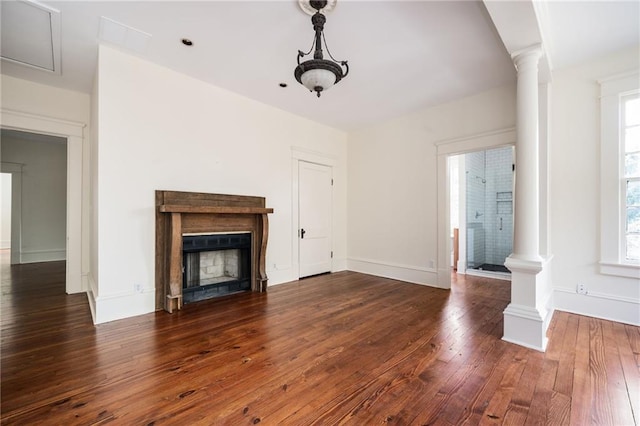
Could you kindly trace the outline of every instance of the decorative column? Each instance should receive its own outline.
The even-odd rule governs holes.
[[[546,332],[552,312],[549,298],[551,294],[548,277],[548,259],[543,259],[539,253],[539,214],[539,152],[538,63],[542,55],[542,50],[540,44],[511,54],[517,70],[517,127],[514,204],[514,236],[513,253],[507,258],[505,265],[512,273],[512,287],[511,302],[504,312],[504,340],[539,350],[544,351],[547,343]]]
[[[542,52],[538,46],[518,54],[513,58],[517,71],[517,108],[515,193],[514,200],[516,214],[514,218],[514,240],[512,257],[525,260],[541,260],[539,253],[539,154],[538,127],[539,123],[538,110],[538,63]]]

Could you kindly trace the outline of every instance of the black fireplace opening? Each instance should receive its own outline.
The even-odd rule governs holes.
[[[251,290],[251,233],[235,234],[183,235],[183,303],[189,303],[240,292]]]

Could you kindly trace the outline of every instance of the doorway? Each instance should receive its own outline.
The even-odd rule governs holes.
[[[331,235],[332,197],[332,170],[330,166],[302,161],[298,161],[298,201],[299,205],[298,214],[299,229],[298,233],[299,243],[299,278],[330,272],[332,265]]]
[[[10,130],[54,136],[66,139],[67,143],[67,154],[66,158],[67,170],[66,189],[67,187],[66,209],[66,290],[68,294],[86,291],[86,274],[83,282],[83,252],[82,248],[83,220],[82,194],[83,190],[83,156],[84,124],[60,120],[54,118],[12,111],[2,108],[0,112],[2,117],[2,130]]]
[[[459,225],[458,238],[453,244],[453,248],[458,250],[460,260],[456,265],[458,272],[501,279],[510,279],[510,272],[504,265],[506,258],[511,254],[513,245],[513,146],[471,152],[450,157],[449,162],[451,175],[456,174],[451,180],[451,223]]]
[[[1,198],[0,203],[1,214],[0,215],[0,250],[7,251],[11,249],[11,228],[12,222],[11,218],[12,204],[11,200],[12,194],[11,185],[12,187],[12,178],[11,173],[2,172],[0,175],[0,186],[1,184],[0,194]]]
[[[19,264],[66,260],[67,186],[67,138],[3,129],[1,133],[2,166],[3,177],[3,221],[3,248],[11,248],[11,264]]]
[[[437,286],[446,289],[451,288],[452,270],[452,255],[453,249],[451,236],[452,232],[451,224],[451,178],[449,164],[452,157],[457,155],[496,148],[515,146],[516,133],[514,128],[506,128],[500,130],[492,131],[454,139],[444,140],[435,143],[437,150],[437,181],[438,193],[437,197],[438,215],[437,248],[438,252],[437,259]],[[460,220],[460,229],[466,221]],[[460,239],[464,238],[464,234],[460,232]],[[464,177],[459,183],[464,182]]]
[[[2,202],[2,213],[3,231],[2,236],[5,259],[9,265],[20,263],[21,240],[20,238],[22,210],[21,196],[22,192],[22,164],[3,162],[0,165],[0,170],[4,176]]]

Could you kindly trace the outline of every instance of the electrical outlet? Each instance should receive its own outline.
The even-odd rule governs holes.
[[[429,267],[432,269],[436,268],[435,267],[435,260],[433,259],[432,258],[429,262]]]
[[[578,283],[577,285],[576,292],[579,294],[585,295],[588,293],[586,284],[582,283]]]
[[[143,291],[142,285],[138,283],[134,284],[134,292],[137,293],[142,293]]]

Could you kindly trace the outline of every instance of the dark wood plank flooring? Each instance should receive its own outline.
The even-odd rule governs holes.
[[[352,424],[445,425],[474,424],[586,424],[634,425],[640,417],[640,328],[561,312],[553,315],[548,350],[544,354],[501,341],[503,311],[510,299],[509,282],[470,277],[457,277],[450,292],[346,271],[271,287],[266,294],[247,293],[188,305],[173,315],[161,312],[93,326],[85,295],[64,295],[64,262],[54,262],[10,267],[2,264],[1,339],[1,424],[38,424],[89,425],[106,423],[132,425]]]

